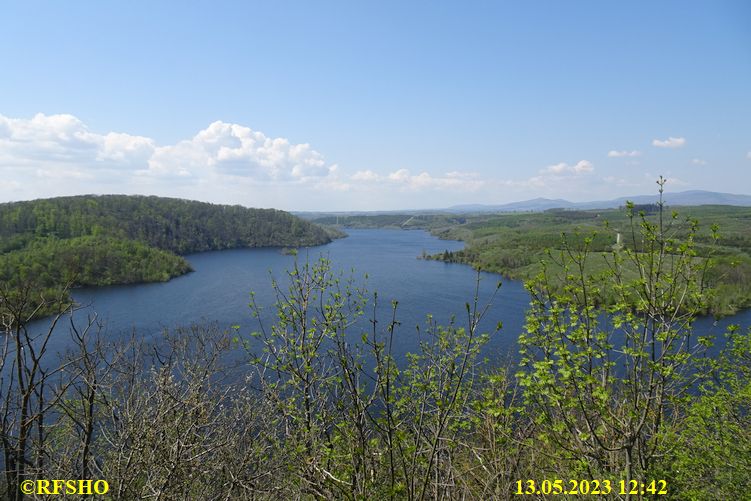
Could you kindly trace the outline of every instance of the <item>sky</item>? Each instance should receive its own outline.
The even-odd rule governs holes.
[[[667,192],[699,189],[751,195],[751,1],[572,2],[429,1],[119,2],[30,2],[4,2],[0,19],[0,202],[68,195],[117,193],[154,195],[300,211],[428,209],[463,204],[499,204],[539,197],[584,201],[654,193],[659,174],[668,178]]]

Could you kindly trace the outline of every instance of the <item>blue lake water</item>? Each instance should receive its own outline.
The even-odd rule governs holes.
[[[105,338],[122,339],[134,332],[140,338],[157,339],[164,329],[199,322],[216,322],[222,327],[240,325],[239,333],[247,335],[259,327],[249,308],[250,292],[255,291],[257,304],[269,308],[274,300],[271,285],[271,276],[282,282],[295,258],[273,248],[228,250],[202,253],[186,256],[196,271],[163,283],[76,289],[72,296],[86,307],[75,314],[80,320],[94,311],[105,324]],[[462,249],[463,242],[438,240],[424,231],[378,230],[348,230],[349,237],[322,246],[299,250],[298,261],[315,261],[320,255],[330,259],[334,267],[349,275],[352,269],[357,284],[377,292],[381,306],[378,314],[380,325],[385,326],[390,318],[390,301],[399,300],[397,317],[401,324],[395,335],[395,353],[399,356],[418,347],[415,325],[424,325],[426,315],[431,313],[438,323],[448,323],[453,314],[466,325],[465,303],[472,301],[475,292],[477,273],[470,266],[417,259],[423,252],[432,253]],[[483,327],[488,331],[499,321],[503,322],[503,330],[491,339],[483,354],[499,362],[516,353],[516,339],[522,329],[529,297],[521,282],[503,279],[495,274],[481,273],[480,278],[480,302],[490,300],[499,279],[504,283],[488,311]],[[751,309],[717,322],[710,318],[700,318],[695,325],[698,332],[720,335],[727,324],[736,323],[744,327],[751,326]],[[64,352],[70,340],[63,324],[54,334],[49,348],[54,352]],[[44,328],[48,321],[42,320],[35,324],[36,329]]]

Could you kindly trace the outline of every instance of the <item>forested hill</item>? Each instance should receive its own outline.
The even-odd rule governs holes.
[[[0,204],[0,315],[11,302],[19,303],[17,294],[49,298],[62,298],[63,304],[70,300],[63,286],[120,284],[141,282],[164,281],[191,270],[190,265],[180,254],[233,248],[274,246],[293,247],[318,245],[330,242],[333,234],[319,226],[282,211],[270,209],[256,209],[158,197],[114,195],[95,196],[87,195]],[[49,313],[59,306],[58,302],[41,312]]]
[[[103,195],[66,197],[0,204],[0,253],[23,248],[34,239],[45,237],[64,239],[85,236],[106,236],[139,241],[145,244],[179,254],[240,247],[282,246],[307,246],[324,244],[332,239],[323,228],[282,211],[271,209],[252,209],[239,206],[217,205],[194,201],[148,196]]]

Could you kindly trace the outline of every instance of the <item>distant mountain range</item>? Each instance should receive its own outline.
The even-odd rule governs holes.
[[[445,211],[455,213],[486,212],[511,212],[542,211],[553,208],[576,209],[597,209],[616,208],[624,205],[629,200],[637,204],[644,204],[655,203],[658,199],[658,194],[623,197],[607,201],[573,202],[561,199],[555,199],[537,198],[529,200],[498,205],[468,204],[449,207]],[[664,193],[663,198],[667,206],[721,205],[751,206],[751,196],[698,190],[692,190],[675,193]]]
[[[562,199],[537,198],[529,200],[497,205],[477,204],[465,204],[439,209],[426,209],[416,210],[412,209],[373,211],[342,211],[320,212],[293,212],[293,214],[308,220],[314,220],[327,216],[371,216],[401,214],[406,215],[466,214],[471,213],[518,212],[538,212],[556,208],[582,210],[616,208],[623,206],[629,200],[637,204],[644,204],[655,203],[658,199],[658,194],[623,197],[606,201],[572,202]],[[719,205],[751,206],[751,196],[707,191],[703,190],[693,190],[675,193],[665,193],[663,197],[667,205],[673,206]]]

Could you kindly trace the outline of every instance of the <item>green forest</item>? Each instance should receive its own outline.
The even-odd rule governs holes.
[[[702,223],[659,207],[650,211],[628,206],[616,224],[629,245],[614,245],[604,257],[596,238],[551,240],[558,255],[555,266],[541,265],[539,273],[525,283],[531,299],[522,331],[505,332],[500,317],[493,333],[479,330],[494,297],[473,296],[447,325],[438,325],[428,311],[416,333],[400,325],[400,302],[392,301],[390,315],[378,318],[378,292],[365,290],[354,277],[335,272],[330,261],[295,262],[284,281],[273,281],[274,315],[264,317],[252,293],[249,312],[257,322],[252,329],[201,324],[166,330],[161,340],[147,343],[136,336],[118,343],[108,342],[96,318],[74,321],[69,308],[59,308],[47,331],[32,333],[19,305],[39,305],[44,301],[27,289],[0,292],[5,305],[3,374],[18,374],[0,384],[0,441],[5,467],[0,484],[7,500],[24,500],[23,483],[43,479],[105,479],[108,484],[104,499],[235,500],[282,499],[411,500],[614,499],[746,500],[751,489],[751,333],[732,326],[714,336],[694,332],[693,323],[714,298],[705,277],[712,276],[712,250],[722,256],[727,243],[710,219],[707,237]],[[483,345],[494,335],[518,336],[518,354],[512,360],[487,362],[480,356]],[[67,322],[73,346],[58,362],[44,349],[59,322]],[[400,336],[418,336],[419,348],[400,361],[391,353]],[[85,236],[75,244],[95,262],[97,236]],[[598,296],[605,286],[613,298],[604,311]],[[552,222],[564,216],[549,213],[538,216],[515,215],[516,221],[542,216]],[[514,227],[491,220],[486,227],[510,232]],[[563,287],[553,278],[562,272],[567,279]],[[145,247],[135,246],[122,252],[139,254]],[[49,242],[38,242],[39,253],[47,252]],[[605,259],[606,267],[588,265]],[[59,499],[75,498],[59,491]]]
[[[190,271],[190,264],[181,255],[204,251],[246,247],[293,247],[319,245],[329,242],[336,232],[302,220],[286,212],[270,209],[254,209],[167,198],[139,196],[106,195],[65,197],[0,204],[0,281],[9,291],[21,287],[33,289],[50,301],[48,305],[35,311],[36,316],[47,314],[54,310],[54,301],[69,302],[66,288],[87,285],[106,285],[164,281]]]

